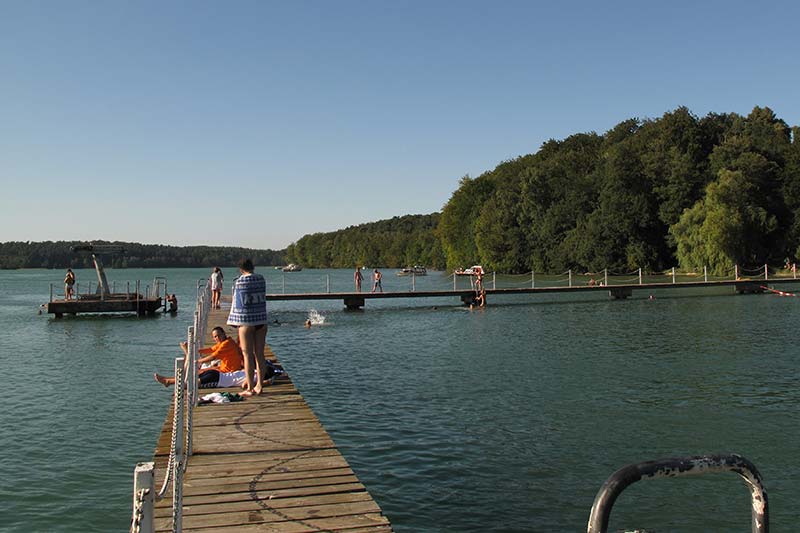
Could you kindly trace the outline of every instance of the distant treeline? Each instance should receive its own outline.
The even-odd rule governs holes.
[[[288,247],[286,251],[288,260],[310,268],[353,268],[357,265],[362,266],[402,267],[418,264],[432,268],[444,268],[445,261],[440,240],[436,231],[440,218],[440,213],[426,215],[409,215],[350,227],[333,232],[306,235]]]
[[[184,267],[206,267],[235,265],[243,257],[251,257],[256,265],[267,266],[285,264],[285,251],[261,250],[234,247],[188,246],[182,247],[121,242],[93,241],[93,244],[110,244],[122,246],[126,252],[120,255],[102,256],[104,266],[113,268]],[[28,268],[93,268],[91,254],[71,251],[72,246],[87,243],[75,241],[11,242],[0,243],[0,268],[5,269]]]
[[[800,254],[800,129],[789,126],[768,108],[756,108],[746,117],[731,113],[696,117],[684,106],[653,120],[626,119],[605,134],[583,133],[544,143],[538,152],[511,160],[474,179],[466,175],[440,214],[399,217],[328,233],[307,235],[287,249],[288,259],[312,267],[345,267],[359,264],[397,267],[418,264],[451,269],[478,263],[491,270],[509,273],[583,271],[644,269],[657,272],[678,265],[681,269],[722,273],[733,266],[780,265]]]

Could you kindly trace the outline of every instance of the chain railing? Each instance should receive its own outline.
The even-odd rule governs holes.
[[[204,340],[211,298],[210,283],[205,279],[205,284],[198,283],[196,309],[193,316],[193,324],[187,328],[186,352],[184,357],[176,358],[174,362],[175,384],[173,398],[173,419],[170,442],[170,451],[161,488],[156,492],[154,486],[154,463],[141,463],[136,467],[134,475],[134,484],[133,507],[130,532],[135,533],[153,533],[154,529],[154,503],[166,496],[171,486],[172,490],[172,531],[178,533],[182,531],[182,512],[183,478],[192,452],[193,412],[198,400],[197,369],[198,352]]]

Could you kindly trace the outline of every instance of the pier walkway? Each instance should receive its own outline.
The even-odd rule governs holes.
[[[232,403],[199,405],[195,408],[192,423],[192,451],[183,479],[182,530],[227,533],[234,531],[306,532],[317,531],[345,531],[349,533],[375,533],[392,531],[391,525],[338,450],[332,440],[287,376],[266,387],[263,395]],[[157,487],[162,483],[170,452],[173,415],[170,408],[156,448],[154,457]],[[173,531],[173,508],[169,498],[155,504],[155,531]],[[215,326],[225,324],[229,306],[229,298],[221,310],[209,311],[204,345],[211,345],[210,331]],[[236,389],[202,389],[199,394],[221,391],[237,392]],[[265,356],[275,362],[275,355],[267,346]],[[235,330],[226,326],[226,332],[235,338]]]
[[[769,279],[735,279],[731,280],[662,282],[632,282],[622,283],[616,282],[593,285],[575,285],[549,286],[525,287],[499,287],[489,279],[484,283],[487,296],[497,296],[521,294],[532,295],[552,293],[564,294],[569,293],[607,293],[610,298],[621,299],[631,297],[634,291],[648,291],[664,289],[685,289],[696,288],[729,287],[736,293],[760,293],[770,290],[764,287],[773,284],[800,284],[800,278],[774,277]],[[374,292],[315,292],[293,293],[268,293],[265,298],[269,301],[331,300],[342,300],[347,309],[356,309],[364,307],[367,299],[426,298],[455,297],[468,304],[475,296],[475,288],[455,288],[445,290]]]

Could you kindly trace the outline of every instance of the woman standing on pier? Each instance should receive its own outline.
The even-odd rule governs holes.
[[[259,274],[254,274],[254,266],[251,259],[243,259],[239,264],[241,275],[234,282],[232,304],[227,324],[238,327],[239,344],[244,355],[244,365],[246,385],[243,396],[260,395],[263,388],[263,379],[266,363],[264,356],[265,343],[267,331],[266,286],[264,278]],[[255,373],[255,385],[253,382]]]
[[[215,309],[221,309],[220,301],[223,284],[223,275],[219,267],[214,267],[210,279],[211,283],[212,299],[211,306]]]

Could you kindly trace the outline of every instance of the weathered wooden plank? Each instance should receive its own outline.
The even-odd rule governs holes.
[[[272,508],[279,509],[293,507],[306,507],[318,505],[359,502],[372,500],[371,496],[366,491],[360,492],[339,493],[290,498],[273,498],[266,503]],[[229,502],[224,505],[224,512],[256,510],[262,509],[262,502],[251,499],[235,502]],[[195,515],[216,514],[220,513],[220,506],[215,504],[208,505],[183,505],[183,515]],[[156,509],[155,516],[161,518],[171,518],[171,507],[165,506]]]
[[[229,512],[228,510],[214,514],[198,515],[189,515],[184,517],[183,524],[184,529],[274,523],[330,518],[339,518],[381,512],[375,501],[361,501],[359,502],[342,502],[334,504],[284,508],[280,509],[267,507],[246,511]],[[158,518],[156,522],[156,529],[166,529],[171,527],[171,518]]]
[[[379,526],[384,528],[389,525],[388,520],[379,513],[369,513],[371,514],[354,515],[337,517],[267,523],[245,524],[224,527],[196,528],[183,528],[189,532],[195,531],[205,533],[229,533],[236,531],[244,533],[255,532],[280,533],[309,533],[323,531],[375,531],[375,529],[364,529]]]

